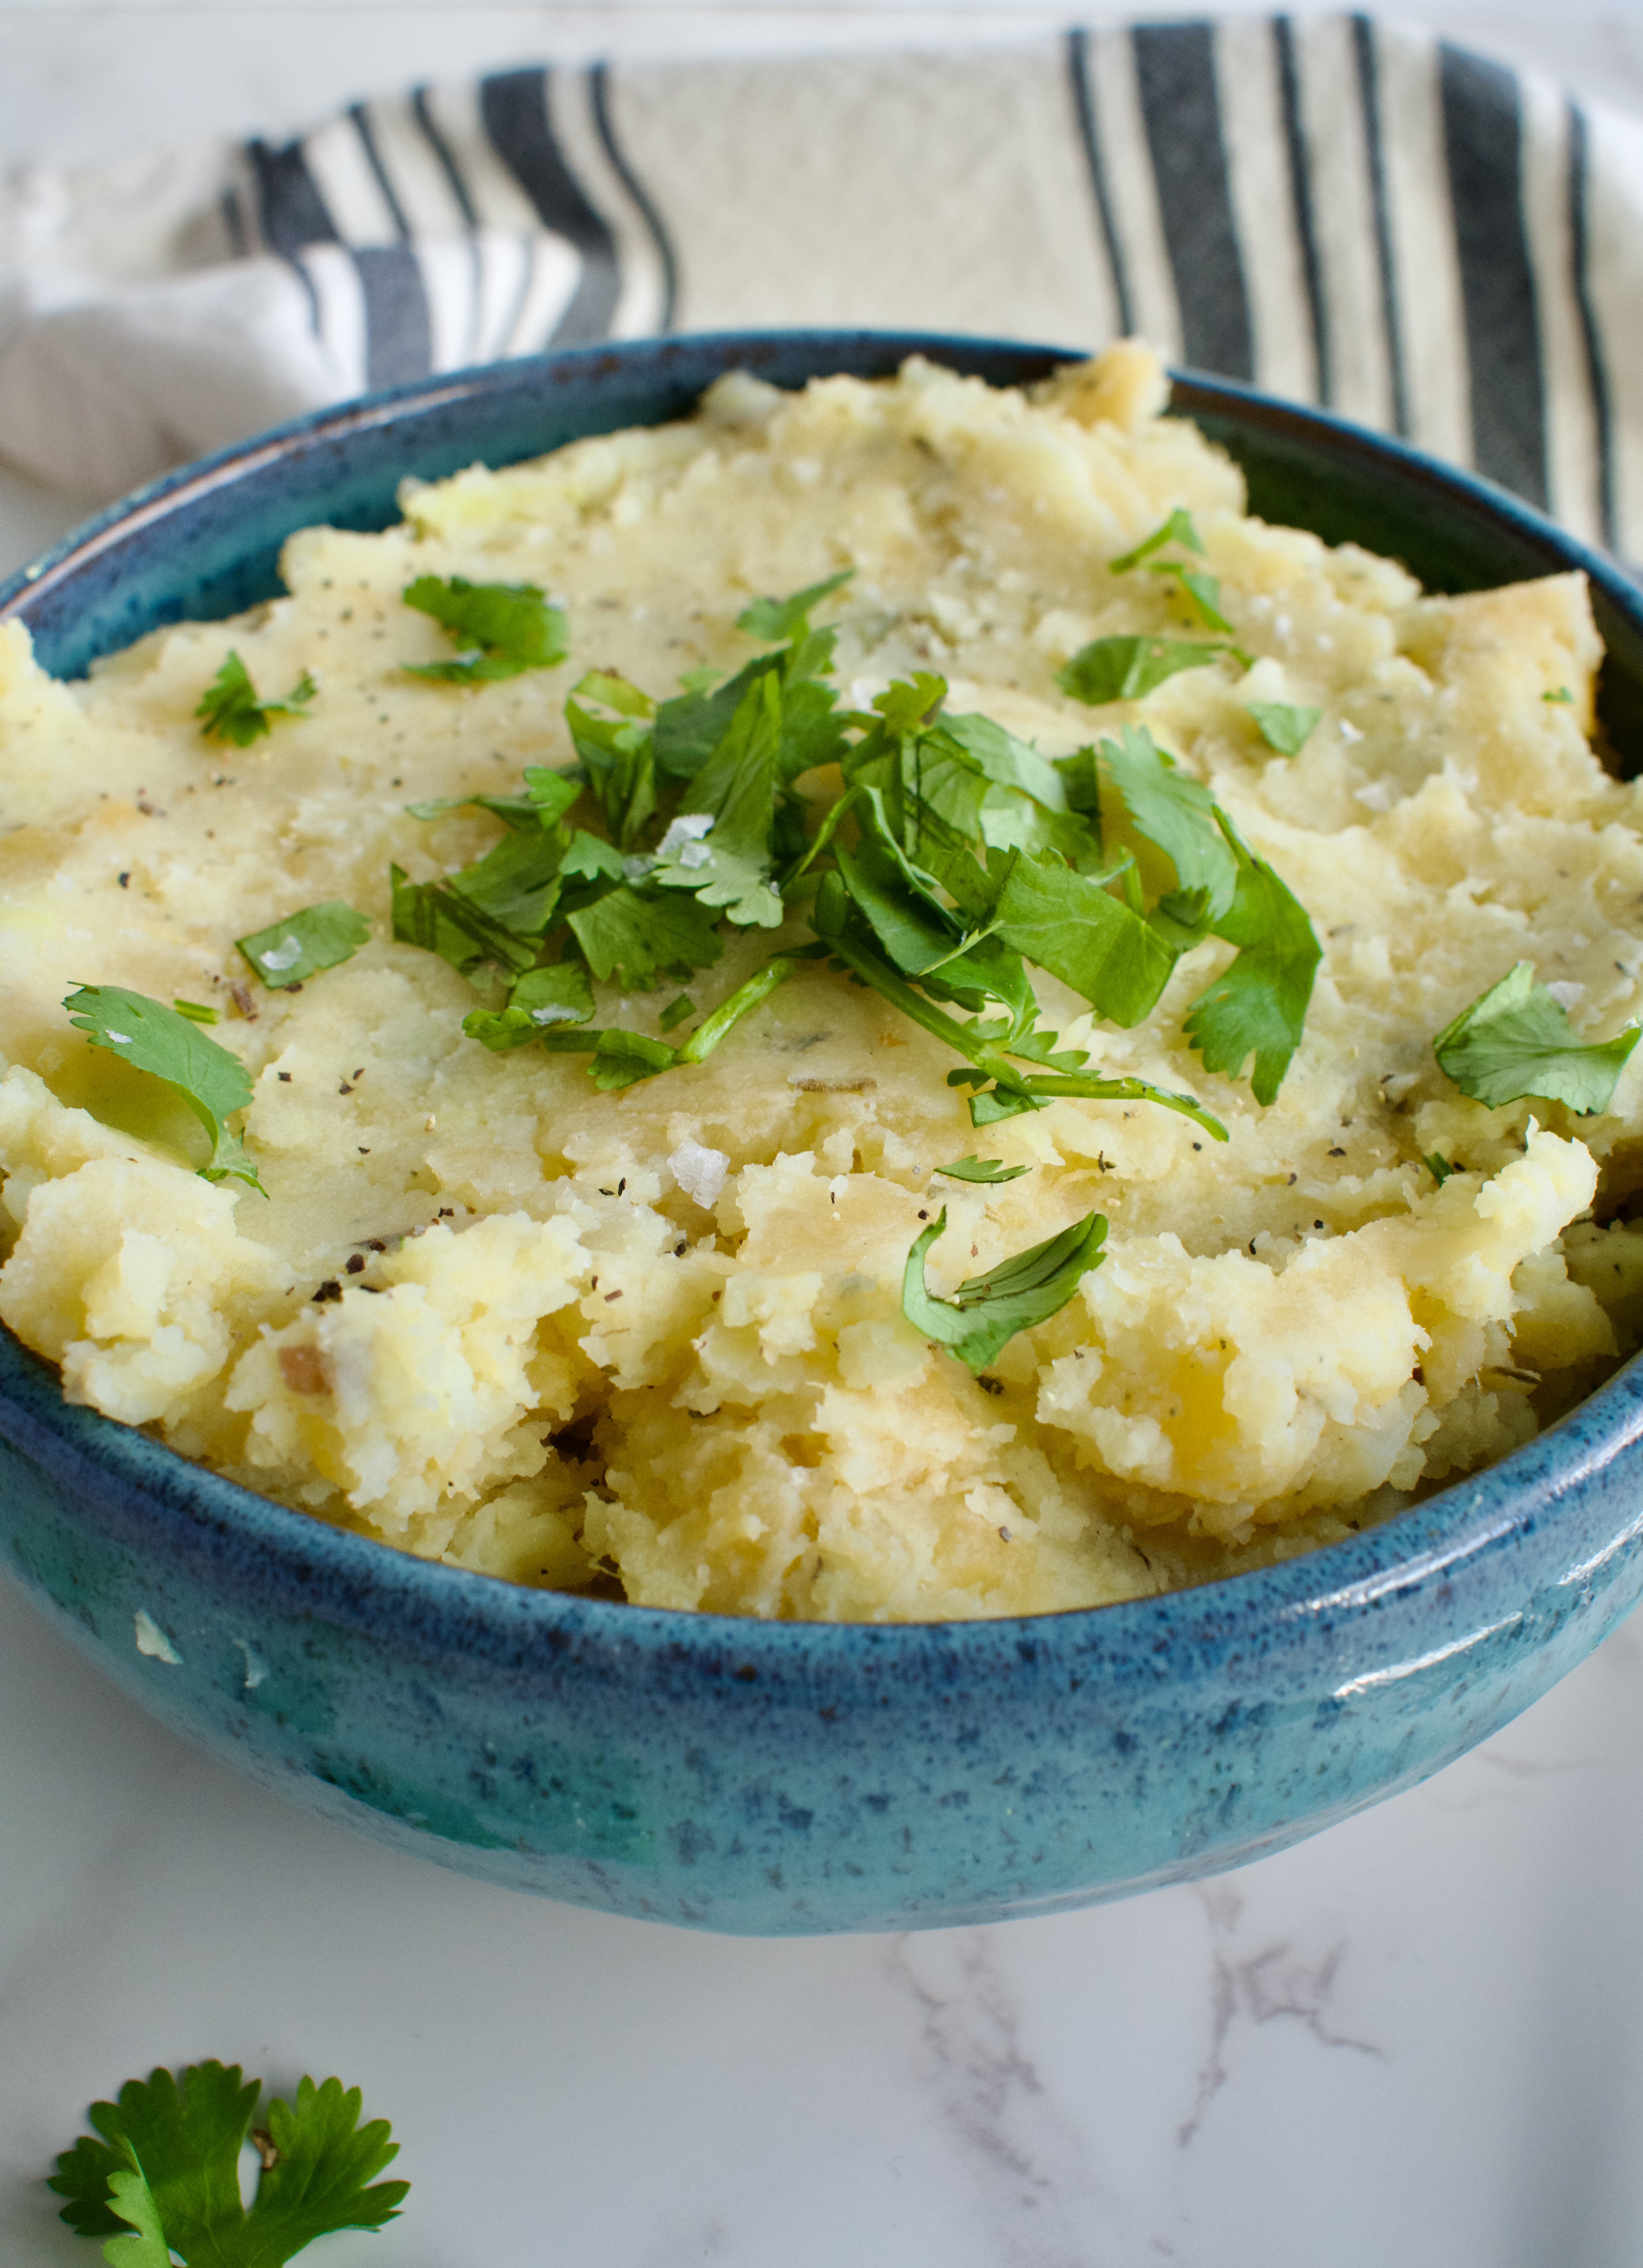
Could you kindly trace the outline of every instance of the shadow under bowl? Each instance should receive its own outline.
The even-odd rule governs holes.
[[[24,1590],[124,1689],[164,1721],[282,1794],[399,1847],[496,1881],[608,1911],[728,1932],[777,1934],[943,1926],[1066,1909],[1228,1867],[1283,1846],[1426,1777],[1508,1722],[1599,1644],[1643,1592],[1643,1372],[1631,1365],[1541,1439],[1367,1534],[1278,1566],[1161,1598],[1028,1619],[884,1626],[774,1624],[645,1609],[524,1588],[412,1557],[264,1500],[63,1396],[55,1370],[0,1337],[0,1549]],[[0,591],[0,615],[26,622],[43,664],[67,677],[166,621],[225,615],[274,593],[283,538],[313,521],[370,529],[394,520],[397,482],[538,454],[575,438],[679,416],[723,371],[745,367],[784,387],[832,372],[887,375],[913,351],[998,384],[1038,379],[1067,350],[960,338],[812,331],[665,340],[568,352],[431,380],[316,416],[168,477],[116,505]],[[1643,757],[1643,597],[1624,574],[1503,491],[1343,422],[1188,374],[1174,402],[1241,462],[1256,512],[1402,558],[1430,588],[1455,591],[1580,568],[1608,646],[1600,712],[1623,770]]]

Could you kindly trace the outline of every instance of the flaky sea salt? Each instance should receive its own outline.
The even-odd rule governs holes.
[[[667,1166],[680,1189],[704,1209],[713,1206],[721,1193],[727,1176],[730,1160],[727,1154],[687,1139],[667,1157]]]

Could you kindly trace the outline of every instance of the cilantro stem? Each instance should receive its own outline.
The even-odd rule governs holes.
[[[771,961],[728,996],[676,1051],[679,1064],[698,1064],[706,1057],[735,1025],[797,971],[798,961],[779,956]]]

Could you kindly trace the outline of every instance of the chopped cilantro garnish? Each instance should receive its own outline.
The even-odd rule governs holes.
[[[1093,1211],[1058,1234],[1005,1261],[984,1275],[961,1283],[950,1300],[931,1293],[925,1278],[925,1255],[946,1230],[946,1208],[910,1247],[903,1277],[902,1306],[908,1321],[925,1337],[938,1342],[977,1373],[988,1367],[1011,1337],[1052,1317],[1073,1297],[1084,1275],[1100,1264],[1107,1228],[1106,1219]]]
[[[431,681],[462,684],[505,679],[532,669],[556,666],[565,659],[568,649],[566,616],[533,584],[476,584],[460,575],[446,578],[426,574],[415,579],[402,593],[405,603],[437,621],[463,649],[454,659],[424,665],[402,665],[409,674]]]
[[[1204,556],[1205,549],[1190,511],[1177,506],[1160,526],[1130,552],[1109,563],[1110,571],[1116,574],[1126,572],[1149,559],[1160,550],[1174,543]]]
[[[1477,998],[1433,1039],[1433,1052],[1445,1075],[1469,1097],[1496,1108],[1530,1095],[1563,1103],[1580,1115],[1592,1115],[1608,1108],[1621,1071],[1639,1039],[1639,1027],[1634,1024],[1604,1042],[1583,1043],[1548,987],[1535,983],[1533,964],[1525,960]]]
[[[1180,922],[1212,926],[1232,904],[1238,875],[1237,859],[1218,823],[1211,792],[1159,747],[1145,727],[1125,727],[1116,740],[1102,740],[1098,751],[1101,770],[1115,785],[1134,828],[1169,858],[1175,871],[1176,888],[1163,900],[1165,910]]]
[[[851,579],[856,571],[850,568],[815,583],[784,600],[763,598],[752,601],[737,618],[737,627],[754,637],[778,642],[792,639],[807,630],[808,617],[817,604]]]
[[[489,918],[480,908],[453,889],[436,883],[413,884],[396,864],[390,868],[392,930],[394,939],[436,953],[460,974],[472,977],[492,962],[519,973],[534,965],[537,954],[533,942]]]
[[[343,964],[370,939],[370,923],[344,901],[327,901],[298,911],[263,930],[235,941],[238,949],[264,983],[271,989],[289,989],[305,982],[319,971]]]
[[[199,1121],[213,1145],[208,1160],[196,1170],[213,1183],[232,1176],[264,1193],[254,1166],[225,1120],[252,1101],[252,1081],[238,1057],[203,1034],[192,1020],[151,998],[114,987],[80,986],[63,1000],[73,1027],[85,1033],[92,1045],[108,1051],[166,1086]]]
[[[673,1029],[680,1023],[688,1020],[696,1012],[696,1005],[687,991],[681,994],[663,1009],[659,1019],[661,1029],[667,1031]]]
[[[1458,1165],[1447,1160],[1439,1153],[1423,1153],[1423,1161],[1432,1173],[1438,1186],[1441,1188],[1447,1180],[1464,1169]]]
[[[596,1010],[586,966],[571,958],[549,965],[527,970],[512,984],[507,1006],[500,1012],[475,1010],[464,1018],[464,1031],[497,1052],[504,1052],[539,1038],[549,1029],[589,1023]]]
[[[164,2068],[123,2086],[116,2101],[92,2103],[88,2116],[96,2131],[61,2154],[48,2185],[68,2200],[60,2217],[82,2236],[113,2239],[104,2255],[119,2268],[169,2268],[173,2253],[191,2268],[280,2268],[321,2235],[349,2228],[375,2229],[396,2216],[409,2183],[373,2178],[398,2154],[387,2120],[360,2124],[361,2094],[331,2080],[300,2079],[292,2102],[272,2100],[254,2136],[263,2162],[249,2208],[241,2200],[238,2165],[262,2093],[261,2080],[243,2081],[239,2067],[209,2062],[184,2069],[180,2083]]]
[[[1209,665],[1221,654],[1236,651],[1224,643],[1125,635],[1100,637],[1079,651],[1057,674],[1057,685],[1073,697],[1093,707],[1124,700],[1139,700],[1180,671]]]
[[[1317,707],[1261,703],[1246,703],[1247,710],[1265,742],[1281,755],[1293,756],[1299,754],[1322,718],[1323,710]]]
[[[620,969],[624,984],[647,990],[662,975],[679,970],[689,972],[715,965],[724,954],[717,911],[694,898],[679,895],[656,896],[624,882],[569,915],[569,925],[596,980],[606,983]]]
[[[1214,923],[1214,933],[1240,948],[1232,964],[1197,998],[1183,1024],[1190,1045],[1203,1055],[1206,1069],[1237,1078],[1251,1052],[1256,1057],[1250,1082],[1257,1101],[1272,1102],[1299,1044],[1322,952],[1305,911],[1270,865],[1248,850],[1223,814],[1217,815],[1237,860],[1237,883],[1230,909]]]
[[[1160,526],[1130,552],[1109,563],[1111,573],[1122,574],[1144,564],[1149,574],[1174,578],[1186,593],[1200,619],[1209,627],[1232,635],[1233,626],[1219,611],[1219,580],[1216,577],[1175,562],[1156,559],[1152,556],[1172,544],[1205,556],[1205,548],[1190,512],[1176,507]],[[1106,697],[1140,697],[1136,696]]]
[[[176,1012],[195,1023],[206,1026],[216,1025],[219,1020],[219,1012],[215,1007],[190,1001],[181,998],[174,998],[172,1005]]]
[[[1572,704],[1573,701],[1573,695],[1566,686],[1561,686],[1554,689],[1544,692],[1541,697],[1544,703],[1558,704]]]
[[[1272,1031],[1273,952],[1258,933],[1261,905],[1294,902],[1234,838],[1208,790],[1138,730],[1055,762],[986,716],[946,714],[947,682],[923,671],[876,694],[867,713],[842,714],[827,683],[835,634],[810,630],[810,611],[846,578],[839,575],[784,600],[756,600],[739,620],[749,635],[787,637],[721,684],[694,674],[684,695],[659,704],[623,678],[595,672],[580,680],[566,709],[580,764],[572,775],[528,770],[524,795],[475,797],[508,830],[483,858],[446,880],[415,885],[394,871],[394,936],[438,953],[475,982],[512,981],[507,1005],[470,1013],[466,1032],[497,1052],[537,1041],[550,1052],[588,1055],[595,1082],[610,1088],[699,1060],[801,957],[830,960],[954,1049],[973,1124],[984,1125],[1062,1100],[1144,1100],[1186,1114],[1221,1140],[1227,1130],[1195,1100],[1134,1079],[1111,1079],[1043,1024],[1028,967],[1048,970],[1112,1023],[1133,1027],[1153,1009],[1181,954],[1215,933],[1246,948],[1224,983],[1258,1027],[1258,1085],[1273,1087],[1287,1060]],[[733,928],[780,928],[804,917],[813,932],[735,991],[681,1045],[594,1023],[590,982],[642,990],[715,966]],[[1135,829],[1171,863],[1174,885],[1150,908],[1135,851],[1102,852],[1102,778]],[[1216,658],[1221,645],[1124,639],[1121,679],[1131,687]],[[817,826],[792,785],[801,772],[835,760],[844,785]],[[1214,1068],[1238,1034],[1209,995],[1199,1009]],[[564,817],[583,784],[599,799],[605,832],[567,831]],[[1278,1009],[1295,1016],[1292,941],[1276,953]],[[697,1012],[689,994],[663,1012],[663,1032]],[[453,806],[442,801],[414,806],[431,818]]]
[[[969,1182],[992,1185],[1002,1184],[1021,1176],[1034,1169],[1028,1166],[1006,1167],[998,1159],[980,1159],[973,1153],[934,1169],[940,1174]]]
[[[271,732],[271,720],[284,715],[299,716],[318,689],[306,670],[284,697],[259,702],[247,671],[237,651],[231,651],[193,714],[200,720],[203,737],[225,740],[243,747]]]

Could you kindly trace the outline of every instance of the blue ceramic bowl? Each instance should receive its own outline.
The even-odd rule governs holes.
[[[1161,1599],[1025,1620],[886,1627],[771,1624],[637,1609],[526,1589],[412,1558],[262,1500],[62,1396],[55,1373],[10,1341],[0,1346],[0,1540],[7,1565],[43,1611],[154,1714],[276,1790],[390,1843],[495,1881],[615,1911],[731,1932],[777,1933],[934,1926],[1063,1909],[1224,1868],[1282,1846],[1426,1776],[1508,1721],[1586,1655],[1633,1606],[1643,1586],[1643,1373],[1633,1365],[1530,1447],[1367,1535],[1275,1568]],[[536,453],[577,436],[677,416],[722,371],[740,364],[788,386],[825,371],[885,374],[914,350],[1000,382],[1043,374],[1054,350],[964,340],[819,333],[680,340],[569,353],[424,384],[310,419],[158,483],[98,519],[0,593],[0,611],[27,621],[46,665],[66,675],[166,620],[230,612],[273,593],[280,540],[312,520],[376,527],[392,519],[397,481]],[[1643,602],[1626,578],[1508,497],[1388,441],[1227,385],[1183,379],[1175,400],[1245,463],[1256,510],[1404,557],[1429,585],[1452,590],[1584,567],[1609,648],[1602,712],[1622,756],[1643,755]]]

